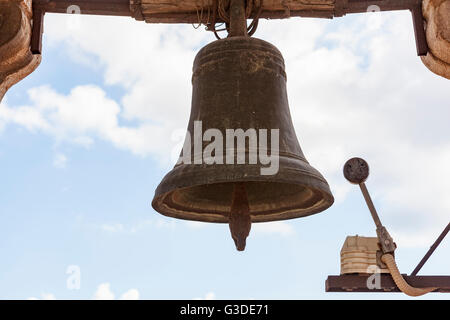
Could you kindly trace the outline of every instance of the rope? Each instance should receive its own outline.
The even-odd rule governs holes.
[[[193,22],[192,27],[193,25],[194,29],[198,29],[200,26],[204,24],[207,28],[208,31],[208,26],[210,22],[211,8],[212,7],[208,6],[208,13],[206,21],[206,23],[203,23],[203,15],[205,6],[204,4],[204,0],[201,0],[201,12],[199,15],[199,9],[197,5],[196,4],[197,22],[197,26],[195,26]]]
[[[416,288],[409,285],[405,280],[401,274],[398,268],[394,258],[392,254],[384,254],[381,258],[382,262],[386,264],[393,279],[398,288],[404,293],[408,295],[413,297],[420,296],[438,289],[439,288]]]
[[[224,21],[227,23],[231,22],[230,21],[229,6],[230,8],[230,0],[218,0],[218,9],[219,17]]]
[[[259,23],[259,19],[261,15],[263,7],[263,4],[264,0],[260,0],[260,4],[256,15],[252,22],[248,28],[248,32],[249,36],[252,36],[256,31]],[[254,0],[252,1],[257,1],[255,0]]]
[[[197,29],[202,25],[203,15],[203,0],[202,0],[201,13],[201,15],[199,15],[199,10],[196,4],[196,10],[198,22],[198,24],[196,27],[193,23],[192,26],[195,28],[193,29]]]
[[[229,11],[230,9],[230,0],[213,0],[212,11],[212,20],[209,24],[209,10],[208,13],[208,17],[207,30],[211,31],[215,34],[216,38],[220,40],[221,38],[218,34],[219,31],[229,31],[230,17]],[[251,18],[253,13],[256,12],[252,21],[247,29],[249,36],[252,36],[256,31],[259,23],[259,19],[261,15],[263,7],[263,0],[246,0],[246,6],[245,11],[246,19]],[[221,29],[216,29],[216,25],[218,18],[225,22],[226,27]],[[198,10],[197,13],[198,16]]]

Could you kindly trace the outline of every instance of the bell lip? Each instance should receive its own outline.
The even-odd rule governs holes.
[[[215,223],[229,223],[229,218],[224,215],[216,213],[195,213],[188,211],[183,211],[170,208],[162,202],[167,195],[173,191],[153,197],[152,206],[155,211],[164,216],[189,221],[193,221]],[[319,213],[328,209],[334,204],[334,198],[332,194],[321,191],[316,188],[310,188],[322,194],[323,198],[322,200],[306,213],[298,209],[294,209],[281,213],[277,213],[261,215],[251,215],[251,222],[256,223],[271,222],[287,220],[306,217]],[[241,181],[244,182],[258,182],[254,180]]]
[[[284,183],[302,186],[320,194],[322,199],[306,211],[305,209],[294,208],[281,213],[270,213],[262,215],[251,215],[252,223],[285,220],[309,216],[326,210],[334,204],[334,198],[328,184],[319,172],[308,164],[303,164],[308,167],[303,169],[288,167],[283,169],[282,174],[273,175],[271,179],[267,179],[267,176],[255,175],[238,175],[243,172],[237,172],[231,168],[222,171],[236,173],[232,180],[218,179],[210,183],[206,182],[200,178],[195,179],[195,175],[189,179],[189,173],[186,180],[192,182],[185,186],[169,181],[176,178],[176,171],[182,171],[182,167],[187,165],[176,166],[173,170],[166,175],[156,190],[152,203],[153,209],[162,215],[178,219],[195,221],[219,223],[229,223],[228,216],[218,213],[197,213],[186,210],[181,210],[170,207],[164,203],[166,197],[176,190],[188,189],[196,186],[238,182],[263,182]],[[294,179],[299,173],[304,177],[309,176],[309,181],[303,181],[300,183]],[[207,176],[206,172],[200,176]],[[218,169],[210,168],[211,171]],[[260,166],[253,166],[258,168]],[[205,168],[202,169],[209,171]]]

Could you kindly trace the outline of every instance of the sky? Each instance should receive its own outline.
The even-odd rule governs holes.
[[[253,225],[245,252],[237,252],[226,225],[188,222],[162,216],[150,207],[154,191],[179,154],[190,112],[192,63],[198,50],[215,39],[211,33],[185,25],[146,24],[129,18],[115,17],[46,15],[42,63],[34,73],[9,90],[0,106],[0,299],[406,299],[404,294],[381,294],[325,293],[325,279],[340,272],[339,251],[348,235],[375,236],[375,227],[358,188],[345,180],[341,172],[345,161],[354,156],[364,157],[369,163],[371,172],[367,185],[383,222],[397,243],[396,257],[401,273],[410,273],[450,220],[450,132],[450,81],[431,73],[416,55],[412,23],[409,11],[352,15],[331,20],[292,18],[288,20],[262,20],[255,36],[270,42],[279,48],[285,58],[290,109],[298,139],[308,161],[326,177],[335,197],[335,204],[324,212],[301,219]],[[448,236],[420,272],[424,275],[450,274],[450,241]],[[449,299],[443,294],[430,294],[422,298]]]

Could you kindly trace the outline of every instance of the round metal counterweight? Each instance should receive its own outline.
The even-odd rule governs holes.
[[[366,181],[369,175],[369,165],[364,159],[355,157],[347,161],[344,166],[343,172],[346,179],[350,182],[354,184],[360,184]]]

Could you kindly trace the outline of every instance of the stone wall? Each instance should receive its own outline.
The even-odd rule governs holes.
[[[450,0],[424,0],[423,5],[423,11],[426,22],[426,31],[427,41],[429,48],[429,52],[426,57],[422,57],[423,63],[433,72],[450,80]]]

